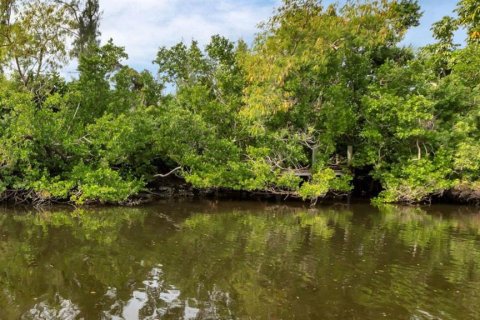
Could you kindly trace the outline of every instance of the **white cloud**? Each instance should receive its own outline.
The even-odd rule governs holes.
[[[181,41],[188,42],[194,39],[205,45],[213,34],[221,34],[233,40],[242,38],[250,42],[257,30],[258,23],[267,19],[272,13],[277,0],[206,0],[202,1],[198,0],[183,1],[179,0],[101,0],[100,4],[103,11],[103,18],[101,24],[102,42],[112,38],[117,45],[124,46],[129,56],[129,64],[137,68],[152,68],[151,61],[155,58],[158,48],[162,46],[170,46]]]

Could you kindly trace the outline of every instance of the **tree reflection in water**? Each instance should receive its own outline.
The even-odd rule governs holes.
[[[438,206],[428,208],[391,206],[376,208],[366,205],[311,209],[295,206],[278,206],[255,203],[213,202],[173,203],[167,202],[140,208],[108,208],[35,212],[4,210],[0,215],[0,319],[228,319],[233,318],[288,319],[342,318],[377,319],[480,318],[476,304],[480,299],[480,216],[474,209]]]

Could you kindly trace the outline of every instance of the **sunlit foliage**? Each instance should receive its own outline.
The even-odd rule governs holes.
[[[160,48],[154,61],[158,74],[136,70],[126,65],[127,52],[111,40],[101,44],[98,40],[101,12],[97,1],[3,1],[0,7],[0,190],[5,198],[39,201],[64,200],[78,202],[124,202],[151,186],[162,184],[162,177],[175,174],[197,188],[222,188],[297,197],[314,201],[321,197],[350,194],[360,171],[377,181],[383,189],[376,202],[424,202],[448,193],[461,200],[476,201],[480,200],[480,81],[479,6],[477,0],[461,0],[453,17],[446,16],[432,26],[435,42],[423,48],[413,49],[400,44],[408,29],[418,25],[422,12],[416,0],[355,1],[327,6],[316,0],[285,0],[270,19],[262,24],[252,46],[216,35],[204,47],[195,41]],[[68,82],[58,75],[61,68],[73,56],[78,59],[78,76]],[[463,47],[454,42],[454,32],[459,29],[467,29],[468,39]]]

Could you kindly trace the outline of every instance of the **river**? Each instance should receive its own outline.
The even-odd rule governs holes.
[[[313,209],[301,204],[219,201],[165,201],[139,207],[108,207],[75,209],[55,207],[51,209],[0,208],[0,319],[351,319],[480,319],[480,209],[457,206],[403,207],[395,206],[375,207],[365,204],[319,206]]]

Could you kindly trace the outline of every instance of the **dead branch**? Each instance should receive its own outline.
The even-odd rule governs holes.
[[[159,177],[163,178],[168,176],[172,174],[181,169],[183,168],[181,167],[180,166],[175,168],[169,172],[165,174],[157,174],[153,176],[155,177]]]

